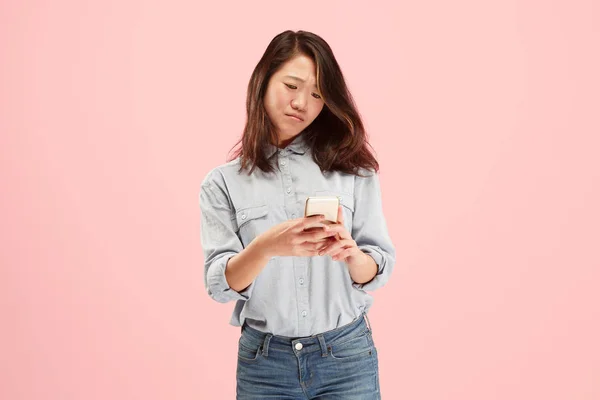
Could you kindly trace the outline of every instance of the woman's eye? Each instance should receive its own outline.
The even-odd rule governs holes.
[[[298,88],[294,85],[289,84],[285,83],[284,83],[288,88],[292,89],[296,89]],[[314,92],[313,97],[315,97],[317,99],[321,99],[321,96],[315,93]]]

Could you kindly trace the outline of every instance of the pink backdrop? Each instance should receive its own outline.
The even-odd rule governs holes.
[[[34,399],[234,399],[238,329],[227,325],[233,304],[220,305],[209,298],[203,286],[203,263],[199,235],[199,184],[209,169],[223,162],[245,123],[245,92],[250,73],[272,37],[285,29],[305,29],[322,35],[332,46],[362,113],[380,162],[385,214],[399,255],[390,284],[375,292],[375,304],[370,314],[380,358],[381,386],[385,399],[586,399],[600,399],[600,118],[600,3],[593,1],[408,1],[368,8],[364,2],[242,2],[205,5],[201,2],[95,1],[32,1],[4,1],[0,6],[0,316],[0,398],[9,400]]]

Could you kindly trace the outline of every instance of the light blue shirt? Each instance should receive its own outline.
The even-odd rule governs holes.
[[[303,134],[299,134],[284,150],[270,144],[267,157],[279,152],[277,173],[267,174],[256,168],[250,176],[245,170],[239,175],[240,158],[210,170],[202,182],[199,197],[201,212],[201,243],[204,255],[204,273],[206,290],[213,299],[222,303],[236,301],[230,323],[234,326],[242,326],[244,322],[257,330],[287,337],[299,337],[315,335],[348,324],[372,306],[373,298],[369,292],[383,286],[389,279],[395,263],[395,249],[388,232],[383,212],[379,178],[376,172],[361,169],[361,173],[370,177],[362,177],[340,172],[322,172],[312,158],[310,147],[305,143]],[[224,274],[228,260],[240,252],[256,237],[271,227],[287,220],[303,217],[306,197],[332,194],[340,198],[343,209],[345,226],[360,249],[375,260],[379,270],[373,280],[363,284],[354,283],[344,260],[334,261],[329,255],[308,257],[292,256],[276,256],[271,258],[261,272],[247,288],[240,292],[230,289]]]

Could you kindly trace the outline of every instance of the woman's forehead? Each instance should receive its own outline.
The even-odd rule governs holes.
[[[313,82],[313,85],[316,81],[316,68],[314,64],[310,58],[306,57],[303,59],[297,57],[291,60],[290,60],[284,64],[278,73],[278,75],[286,78],[295,80],[301,83]]]

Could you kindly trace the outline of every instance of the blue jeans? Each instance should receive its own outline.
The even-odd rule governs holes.
[[[288,399],[324,399],[369,400],[381,399],[379,384],[378,357],[372,337],[372,332],[365,313],[352,322],[339,328],[309,337],[292,338],[263,333],[244,324],[238,346],[237,381],[237,400]]]

